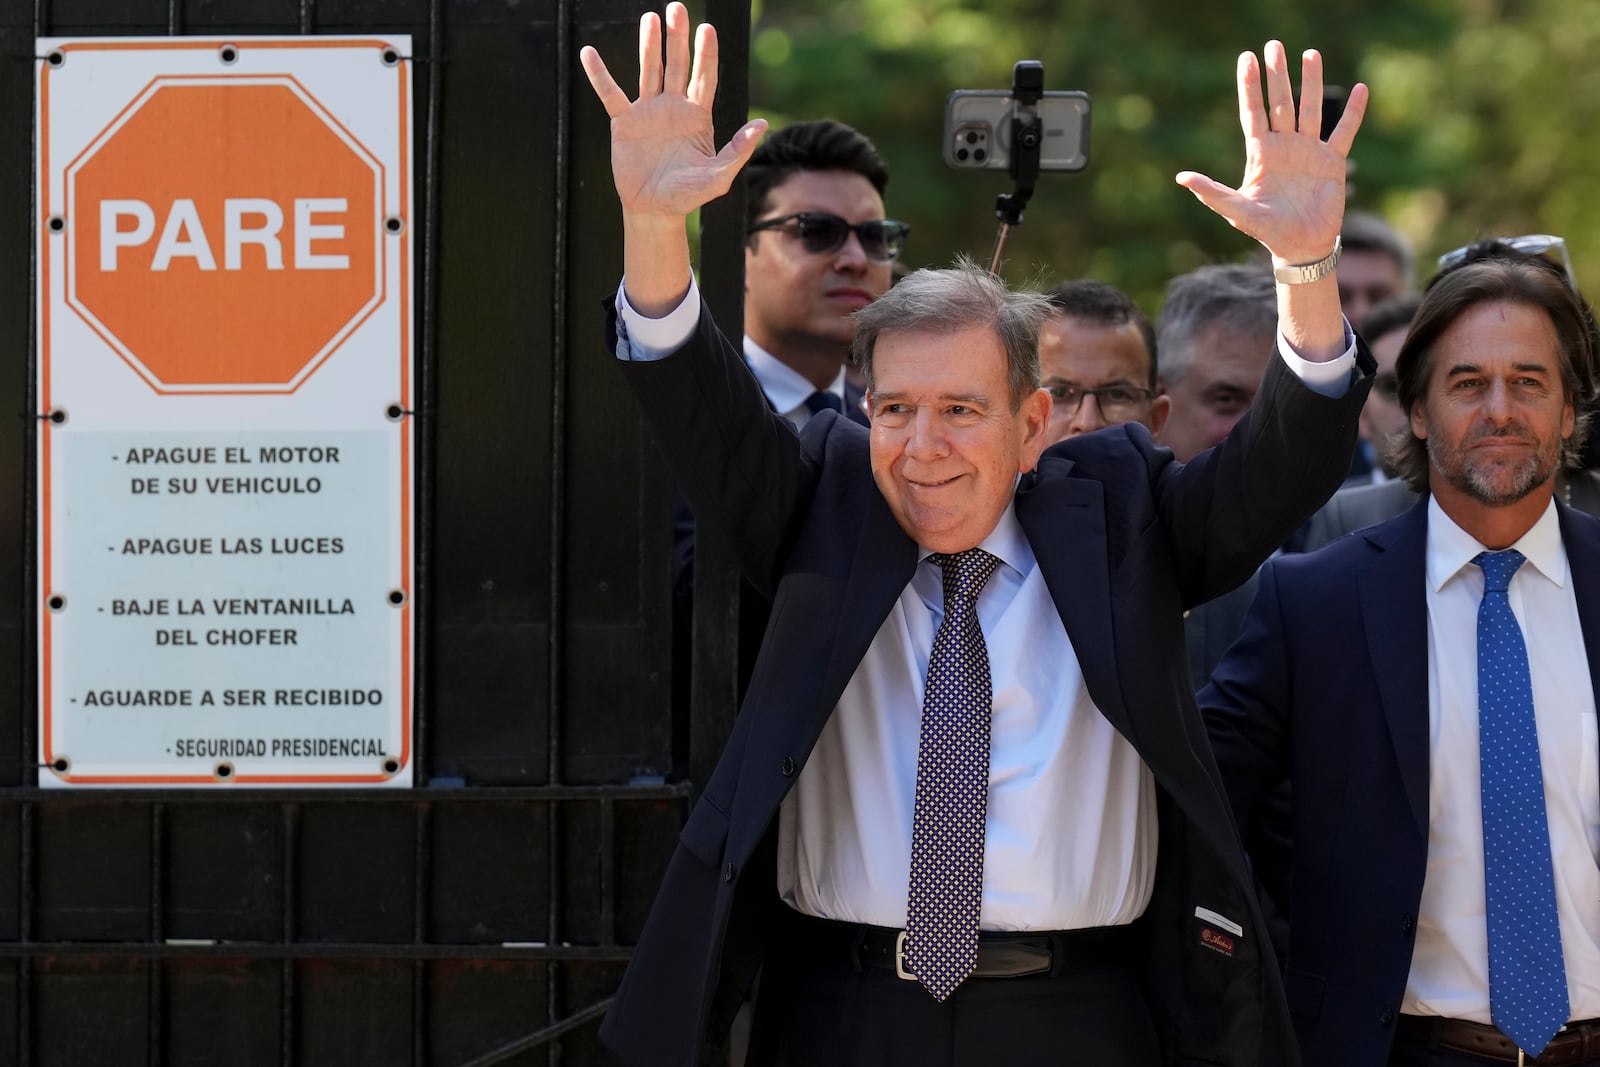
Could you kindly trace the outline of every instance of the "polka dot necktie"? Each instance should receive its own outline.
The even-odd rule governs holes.
[[[1477,640],[1480,752],[1491,1018],[1494,1024],[1530,1056],[1536,1055],[1568,1020],[1570,1009],[1554,888],[1548,826],[1526,646],[1508,598],[1509,581],[1526,558],[1515,550],[1480,553],[1474,560],[1484,572],[1485,590],[1478,613]]]
[[[927,673],[918,753],[905,951],[907,968],[938,1001],[943,1001],[975,970],[981,900],[989,771],[992,686],[989,662],[975,607],[976,597],[1000,564],[999,559],[977,548],[951,555],[935,554],[929,558],[943,570],[944,614],[933,641]]]

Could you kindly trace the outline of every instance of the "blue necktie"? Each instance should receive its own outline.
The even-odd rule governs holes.
[[[1553,878],[1547,817],[1526,645],[1508,598],[1509,582],[1526,557],[1514,550],[1480,553],[1474,560],[1484,572],[1485,589],[1478,613],[1477,642],[1480,753],[1491,1019],[1529,1056],[1537,1055],[1568,1020],[1570,1011]]]
[[[825,410],[843,411],[842,403],[838,396],[829,391],[819,391],[811,394],[805,401],[805,406],[814,416]]]
[[[976,598],[1001,561],[976,547],[953,555],[935,554],[928,558],[943,570],[944,614],[933,641],[927,672],[919,742],[908,894],[906,960],[909,970],[938,1001],[944,1001],[975,969],[982,893],[993,689],[988,656],[975,608]]]

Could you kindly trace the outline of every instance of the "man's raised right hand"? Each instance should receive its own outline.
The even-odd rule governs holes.
[[[613,177],[625,215],[671,217],[681,223],[691,212],[727,191],[735,175],[751,155],[766,127],[764,119],[746,123],[720,152],[716,150],[711,110],[717,83],[718,50],[715,29],[703,23],[696,34],[691,68],[688,13],[682,3],[672,2],[667,6],[665,63],[662,57],[662,19],[652,11],[642,16],[640,26],[640,72],[638,100],[630,102],[592,46],[584,46],[579,56],[591,83],[611,119]]]

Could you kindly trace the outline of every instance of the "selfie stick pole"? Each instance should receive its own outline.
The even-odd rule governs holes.
[[[1012,94],[1013,100],[1010,135],[1010,175],[1014,182],[1013,192],[997,196],[996,215],[1001,223],[990,268],[991,274],[998,275],[1001,259],[1011,228],[1021,224],[1024,210],[1033,193],[1040,169],[1042,126],[1038,113],[1038,105],[1042,95],[1044,78],[1042,63],[1035,60],[1022,60],[1014,65]]]

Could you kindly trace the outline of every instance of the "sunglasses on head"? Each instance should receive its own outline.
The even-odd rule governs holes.
[[[747,235],[770,229],[790,229],[801,241],[807,252],[817,254],[834,253],[844,245],[850,233],[855,233],[867,258],[877,262],[891,262],[899,256],[910,230],[909,225],[898,221],[881,219],[852,224],[837,215],[819,212],[801,212],[757,222],[748,227]]]
[[[1519,253],[1542,256],[1548,255],[1560,260],[1569,286],[1577,292],[1576,280],[1564,238],[1549,234],[1530,234],[1521,236],[1492,239],[1491,243],[1505,246]],[[1438,268],[1442,273],[1462,264],[1479,244],[1472,244],[1455,249],[1440,256],[1438,260]]]

